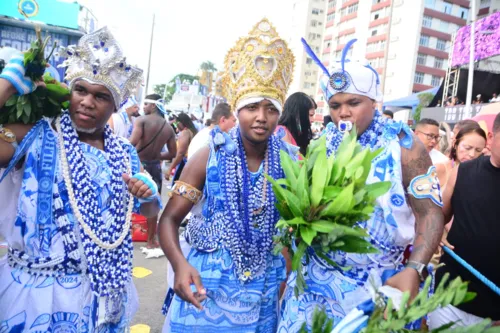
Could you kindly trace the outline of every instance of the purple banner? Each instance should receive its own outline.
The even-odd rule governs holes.
[[[480,60],[500,54],[500,11],[489,16],[476,21],[475,28],[475,52],[474,56],[475,60]],[[461,28],[457,31],[453,52],[451,67],[464,65],[469,63],[470,35],[471,26],[469,25]]]

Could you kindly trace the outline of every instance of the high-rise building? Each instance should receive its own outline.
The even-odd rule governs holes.
[[[407,96],[414,92],[419,92],[439,85],[445,76],[452,44],[452,34],[467,23],[469,12],[469,0],[326,0],[324,31],[316,33],[322,35],[322,46],[315,40],[308,39],[314,46],[313,48],[324,64],[328,66],[341,57],[342,50],[349,40],[356,37],[357,41],[348,53],[350,57],[367,60],[380,76],[385,101]],[[324,115],[329,112],[318,85],[318,77],[316,77],[316,98],[319,108],[323,107]],[[307,63],[307,57],[303,51],[294,50],[296,55]],[[310,6],[316,1],[310,0],[298,1],[304,6]],[[295,40],[299,36],[294,32]]]
[[[318,87],[318,73],[319,69],[305,53],[300,38],[304,38],[309,44],[316,54],[320,54],[324,36],[326,13],[326,4],[328,0],[293,0],[293,12],[291,22],[291,34],[292,38],[289,41],[289,45],[295,56],[295,67],[293,80],[290,87],[289,92],[292,93],[299,91],[303,92],[310,96],[315,97]]]
[[[500,0],[475,0],[476,2],[476,8],[478,9],[477,16],[478,19],[500,11]]]

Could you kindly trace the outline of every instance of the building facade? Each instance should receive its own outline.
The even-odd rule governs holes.
[[[288,41],[289,45],[295,56],[295,67],[293,80],[289,92],[291,93],[299,91],[303,92],[310,96],[315,97],[318,86],[318,68],[304,51],[301,41],[301,37],[307,41],[316,54],[320,55],[324,37],[327,0],[293,0],[293,11],[291,23],[291,34],[292,38]]]
[[[328,0],[293,0],[293,10],[291,22],[291,38],[288,43],[295,56],[295,63],[294,76],[289,90],[289,94],[300,91],[310,96],[317,101],[316,97],[319,86],[318,80],[319,76],[319,68],[305,53],[301,42],[301,38],[305,39],[318,56],[322,51],[327,13],[327,6]],[[323,123],[323,109],[318,107],[314,121],[318,123]]]
[[[500,0],[475,0],[476,2],[476,8],[478,9],[477,16],[478,19],[500,11]]]
[[[396,99],[440,85],[445,76],[452,44],[452,34],[466,24],[469,16],[469,0],[325,0],[325,15],[323,32],[314,32],[322,37],[321,43],[307,34],[297,34],[298,30],[292,33],[293,38],[292,43],[304,36],[327,67],[341,57],[342,50],[349,40],[356,38],[356,42],[349,52],[350,57],[367,60],[379,73],[385,101]],[[299,64],[297,68],[299,72],[296,77],[300,90],[305,92],[304,86],[299,86],[305,82],[299,74],[303,73],[307,67],[308,57],[303,51],[294,49]],[[322,113],[328,115],[328,109],[318,85],[319,73],[315,75],[315,98]],[[309,8],[316,3],[321,4],[321,0],[295,1],[302,4],[302,22],[309,23],[311,14]],[[298,15],[293,19],[300,21]],[[319,71],[313,67],[312,71]],[[299,65],[305,62],[305,66]]]

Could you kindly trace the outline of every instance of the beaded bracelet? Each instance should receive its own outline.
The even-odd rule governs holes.
[[[202,196],[202,192],[196,188],[191,185],[181,181],[176,181],[172,189],[169,193],[169,197],[172,197],[173,194],[176,194],[187,199],[193,203],[193,204],[197,204],[201,198]]]

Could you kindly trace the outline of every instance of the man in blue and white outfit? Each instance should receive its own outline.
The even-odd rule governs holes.
[[[369,239],[379,252],[375,254],[350,254],[343,252],[330,252],[328,257],[347,271],[330,265],[311,251],[311,260],[304,268],[306,287],[305,292],[296,298],[294,292],[296,273],[290,274],[287,284],[288,288],[282,304],[282,315],[278,333],[298,332],[304,322],[311,329],[311,317],[316,307],[323,309],[336,324],[358,305],[372,298],[374,290],[385,284],[403,291],[410,291],[412,298],[418,293],[420,283],[427,276],[426,266],[439,244],[443,228],[442,204],[437,176],[425,148],[406,125],[384,118],[376,108],[376,102],[381,100],[379,76],[376,71],[365,61],[346,59],[346,53],[355,40],[346,45],[342,57],[330,72],[324,67],[304,41],[308,53],[322,69],[325,75],[320,82],[329,106],[332,119],[326,130],[327,152],[334,155],[345,133],[356,127],[360,144],[367,149],[384,148],[381,154],[374,159],[367,183],[390,181],[392,186],[388,193],[378,198],[374,212],[369,220],[357,222],[369,233]],[[402,264],[404,249],[413,242],[413,250],[409,263],[405,268]]]
[[[158,192],[150,177],[140,172],[140,162],[133,146],[126,140],[115,135],[107,124],[110,117],[141,82],[142,70],[125,64],[121,49],[107,29],[103,28],[81,38],[78,44],[61,51],[68,59],[64,62],[68,67],[66,78],[71,89],[69,109],[54,119],[45,118],[32,125],[12,124],[3,128],[0,140],[0,200],[2,207],[0,217],[0,232],[9,245],[8,254],[0,260],[0,332],[125,332],[139,304],[131,276],[133,247],[130,233],[131,215],[134,210],[148,216],[157,214],[160,208]],[[21,53],[10,60],[0,76],[0,106],[13,94],[30,94],[37,86],[26,76]]]

